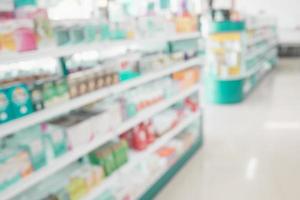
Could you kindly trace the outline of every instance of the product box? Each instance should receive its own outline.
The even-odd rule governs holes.
[[[1,53],[6,52],[16,52],[17,50],[15,37],[16,21],[14,20],[3,20],[5,21],[1,21],[0,30],[0,51]]]
[[[7,95],[11,104],[13,113],[14,113],[15,118],[18,118],[29,114],[33,112],[32,102],[30,96],[30,94],[28,88],[25,84],[16,84],[18,85],[9,86],[11,87],[7,88]]]
[[[55,81],[53,80],[48,80],[44,82],[43,82],[42,86],[43,92],[43,99],[45,108],[51,107],[52,106],[56,104],[57,96],[55,84]]]
[[[112,146],[113,152],[115,163],[116,168],[118,168],[125,164],[128,160],[128,154],[127,156],[128,149],[128,145],[126,141],[124,140],[123,140],[118,143],[113,144]]]
[[[14,1],[12,0],[0,0],[0,20],[6,20],[11,19],[13,18],[14,6]]]
[[[169,51],[169,53],[182,52],[184,52],[188,50],[195,50],[199,48],[198,45],[198,39],[187,39],[189,40],[172,41],[168,43]]]
[[[15,8],[19,8],[27,6],[36,6],[37,4],[36,0],[14,0]]]
[[[67,136],[69,148],[71,150],[76,148],[79,146],[84,145],[88,143],[92,140],[93,137],[90,125],[88,120],[84,119],[82,119],[82,117],[76,115],[70,116],[60,118],[50,122],[48,123],[58,128],[64,132]]]
[[[109,145],[104,145],[106,146],[101,147],[94,151],[89,154],[89,156],[91,163],[95,165],[99,165],[103,166],[104,171],[106,176],[110,176],[114,171],[116,168],[113,152]]]
[[[7,122],[13,119],[14,115],[13,114],[12,106],[7,93],[7,90],[3,89],[0,88],[0,124]]]
[[[52,125],[45,125],[43,132],[43,135],[46,141],[46,144],[49,144],[49,146],[52,152],[54,158],[58,157],[64,154],[68,151],[68,140],[66,135],[64,131],[57,127]]]
[[[71,44],[78,44],[83,42],[85,38],[84,27],[80,25],[74,25],[70,27],[70,40]]]
[[[0,149],[0,191],[1,191],[16,183],[17,182],[23,177],[27,176],[32,173],[32,167],[27,153],[15,148],[8,148],[4,149]]]
[[[33,21],[34,25],[34,31],[36,35],[37,39],[38,47],[41,48],[45,48],[43,47],[49,48],[49,47],[54,45],[54,35],[52,26],[48,17],[48,14],[46,9],[31,7],[26,7],[20,8],[16,10],[16,16],[19,20],[20,18],[25,19],[29,19]]]
[[[75,175],[73,175],[70,179],[70,181],[68,185],[67,186],[67,190],[69,194],[70,200],[79,200],[83,198],[88,192],[88,188],[86,183],[84,179]]]
[[[17,20],[16,21],[16,28],[14,34],[16,42],[16,48],[18,52],[20,52],[29,51],[37,49],[37,36],[34,30],[34,25],[32,20],[26,19],[19,19]]]
[[[98,32],[97,22],[93,21],[94,22],[88,22],[82,26],[84,26],[84,41],[89,43],[90,42],[94,42],[96,40]]]
[[[60,25],[55,25],[54,31],[55,41],[56,39],[56,44],[59,46],[63,46],[69,44],[70,44],[71,39],[69,27],[67,25],[63,24],[58,24]]]
[[[28,86],[30,92],[30,95],[33,106],[33,110],[36,111],[37,111],[41,110],[45,108],[43,96],[43,83],[41,82],[37,82],[29,85]]]
[[[180,82],[182,88],[180,89],[185,89],[190,87],[196,84],[200,78],[200,70],[196,68],[191,68],[193,69],[190,69],[174,73],[173,75],[173,79]]]
[[[67,80],[63,78],[58,78],[54,81],[54,85],[56,89],[57,103],[62,102],[64,102],[68,100],[69,98],[69,92],[68,92],[69,90]]]
[[[47,161],[46,154],[46,147],[42,136],[41,131],[39,126],[34,126],[21,131],[8,140],[7,143],[9,147],[16,147],[21,149],[29,153],[31,161],[32,164],[34,169],[37,170],[41,168],[46,165]]]

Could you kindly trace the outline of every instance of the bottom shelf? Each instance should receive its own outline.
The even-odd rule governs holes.
[[[141,194],[139,198],[138,196],[138,199],[143,200],[152,200],[171,180],[178,172],[178,171],[182,169],[185,165],[193,156],[202,146],[203,142],[203,139],[202,134],[200,135],[192,147],[173,165],[168,169],[162,172],[164,173],[157,175],[159,176],[154,177],[153,182],[151,182],[145,191],[141,191]]]

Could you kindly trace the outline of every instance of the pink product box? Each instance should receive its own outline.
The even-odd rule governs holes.
[[[18,9],[16,12],[16,17],[20,19],[30,19],[34,24],[34,31],[36,35],[37,44],[39,48],[54,46],[54,35],[52,26],[48,16],[47,10],[45,9],[38,8],[32,7],[23,7],[25,8]]]
[[[16,30],[15,31],[15,35],[17,51],[21,52],[33,50],[37,49],[37,38],[36,34],[34,30],[34,25],[32,21],[31,20],[27,20],[23,19],[25,20],[17,20]]]

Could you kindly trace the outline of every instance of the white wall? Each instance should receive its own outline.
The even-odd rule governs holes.
[[[275,16],[277,19],[279,30],[279,39],[280,43],[295,43],[300,44],[300,0],[236,0],[237,9],[243,13],[258,15],[262,11],[268,15]],[[215,0],[215,8],[230,8],[230,0]],[[298,30],[295,28],[298,27]]]
[[[267,14],[269,15],[276,16],[278,21],[278,25],[282,28],[293,28],[296,26],[300,26],[300,0],[236,0],[237,7],[240,11],[245,12],[251,14],[257,14],[261,11],[263,11]],[[215,7],[219,8],[224,7],[225,7],[229,8],[230,4],[230,0],[215,0]]]

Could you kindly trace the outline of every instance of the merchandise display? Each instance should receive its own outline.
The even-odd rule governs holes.
[[[143,13],[134,13],[135,3],[117,1],[103,13],[103,8],[93,5],[88,16],[75,17],[82,13],[73,13],[74,17],[59,17],[60,2],[47,2],[36,0],[5,0],[0,2],[0,199],[7,200],[53,200],[110,199],[137,199],[143,195],[169,170],[174,171],[173,166],[185,164],[180,159],[192,156],[202,143],[202,104],[200,96],[201,67],[203,63],[204,42],[200,35],[198,17],[184,5],[178,5],[178,14],[171,15],[170,5],[150,1]],[[136,183],[144,186],[136,191]],[[82,5],[81,1],[75,1],[74,4]],[[85,2],[82,11],[86,12],[86,6]]]
[[[257,83],[277,62],[277,37],[275,20],[271,18],[263,18],[247,17],[245,21],[221,21],[211,22],[211,31],[208,37],[207,48],[207,60],[205,74],[206,79],[207,95],[211,102],[224,104],[241,102],[245,97],[254,87]]]
[[[177,159],[191,147],[198,136],[199,124],[190,120],[186,122],[185,118],[193,112],[198,116],[198,109],[193,111],[187,102],[193,101],[192,98],[184,101],[164,112],[165,119],[173,123],[163,135],[155,130],[155,124],[152,128],[151,122],[155,117],[149,121],[143,122],[136,127],[120,136],[121,139],[117,142],[109,142],[89,153],[86,160],[77,164],[73,164],[65,169],[56,176],[44,182],[27,193],[28,197],[23,195],[15,199],[20,199],[29,198],[35,191],[39,191],[39,199],[47,199],[47,197],[69,199],[89,199],[89,194],[94,194],[100,196],[110,195],[116,198],[121,196],[135,198],[140,191],[136,191],[135,186],[139,180],[143,182],[138,184],[147,185],[152,177],[162,173],[173,165]],[[58,177],[61,181],[61,184],[50,191],[44,189],[50,184],[54,184]],[[119,176],[120,180],[111,182],[113,184],[107,184],[116,177],[118,173],[123,174]],[[167,144],[162,145],[157,145],[160,139],[166,140]],[[143,149],[139,148],[143,142],[143,138],[147,138]],[[102,186],[105,190],[102,192],[97,192],[97,188]],[[185,128],[192,123],[191,128]],[[138,173],[147,173],[142,176]],[[147,136],[140,136],[145,133]],[[139,162],[141,158],[144,162]],[[132,176],[137,178],[127,178]],[[172,133],[173,129],[177,132]],[[142,169],[148,171],[140,171]],[[143,177],[143,179],[138,178]]]

